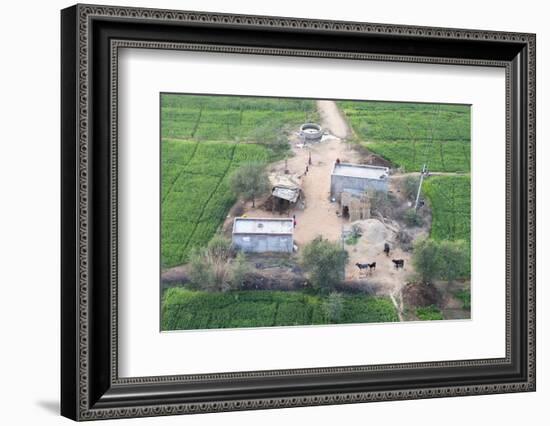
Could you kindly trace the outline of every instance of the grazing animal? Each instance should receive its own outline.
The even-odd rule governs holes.
[[[392,261],[394,264],[396,269],[403,268],[404,266],[404,260],[402,259],[392,259]]]
[[[388,243],[385,243],[384,246],[384,253],[387,255],[385,256],[389,256],[390,251],[390,247]]]
[[[356,266],[361,270],[365,269],[369,270],[368,269],[370,265],[367,263],[362,264],[360,263],[356,263]]]
[[[376,268],[376,262],[373,262],[369,264],[368,265],[371,271],[374,271]]]

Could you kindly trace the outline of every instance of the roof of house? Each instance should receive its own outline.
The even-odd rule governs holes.
[[[357,164],[347,163],[340,163],[335,165],[332,174],[334,176],[338,176],[353,177],[369,179],[376,180],[383,180],[387,178],[389,173],[389,168],[385,167],[368,165]]]
[[[269,176],[272,187],[272,195],[279,198],[285,199],[293,203],[296,202],[300,194],[301,182],[299,178],[295,176],[291,175],[281,175],[273,174]]]
[[[246,218],[240,217],[234,219],[233,234],[270,234],[279,235],[284,234],[293,235],[293,218],[287,218],[282,219],[274,218]]]

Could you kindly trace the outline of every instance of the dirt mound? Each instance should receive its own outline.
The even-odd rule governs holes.
[[[391,168],[393,164],[389,161],[377,155],[371,153],[364,159],[365,163],[370,165]]]
[[[387,226],[379,220],[370,218],[372,219],[362,220],[353,222],[350,227],[357,224],[362,230],[362,235],[356,247],[361,252],[369,255],[374,256],[382,252],[384,248],[384,244],[387,242],[391,242],[395,240],[395,231]]]
[[[405,285],[402,291],[402,297],[405,304],[416,307],[423,307],[433,305],[437,305],[440,300],[440,295],[436,287],[431,284],[409,283]]]

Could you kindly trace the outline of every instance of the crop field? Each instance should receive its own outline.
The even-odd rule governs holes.
[[[181,288],[170,288],[165,291],[162,304],[162,330],[177,330],[281,326],[327,324],[327,320],[322,307],[323,298],[296,292],[258,291],[245,291],[225,293],[212,293],[188,290]],[[338,323],[390,322],[399,320],[394,306],[388,297],[359,296],[344,296],[342,316]]]
[[[228,211],[236,200],[229,188],[229,175],[244,162],[266,162],[275,160],[278,154],[265,146],[260,129],[264,129],[263,135],[273,134],[288,126],[297,125],[317,117],[315,102],[311,100],[223,96],[206,96],[163,94],[161,98],[161,134],[162,138],[161,157],[161,263],[163,268],[185,263],[192,248],[203,246],[209,241],[225,218]]]
[[[429,199],[432,209],[432,220],[431,237],[436,240],[464,240],[470,243],[471,207],[471,184],[469,176],[432,176],[425,180],[422,189],[425,196]]]
[[[425,104],[364,101],[340,101],[339,105],[360,142],[373,152],[381,156],[407,172],[420,171],[425,162],[431,171],[455,172],[470,172],[470,106],[464,105]]]
[[[269,152],[260,145],[216,142],[204,142],[164,139],[162,143],[161,216],[161,258],[163,267],[168,267],[184,263],[190,250],[194,247],[204,246],[211,238],[225,218],[235,199],[229,187],[229,173],[244,161],[266,161]]]
[[[161,99],[161,132],[163,138],[188,139],[206,141],[229,141],[240,140],[260,142],[256,140],[259,128],[268,128],[275,131],[290,126],[296,126],[305,122],[318,119],[314,100],[225,96],[206,96],[171,94],[162,94]]]

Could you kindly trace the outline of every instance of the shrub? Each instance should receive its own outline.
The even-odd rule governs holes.
[[[417,241],[414,246],[413,253],[413,264],[423,283],[428,283],[439,276],[441,268],[438,243],[430,239],[423,239]]]
[[[414,208],[413,208],[406,210],[403,215],[403,219],[408,226],[415,227],[420,226],[424,223],[423,222],[422,218]]]
[[[441,241],[439,244],[439,254],[441,263],[440,278],[444,279],[450,282],[458,278],[470,276],[470,262],[469,247],[465,241]]]
[[[420,178],[416,176],[409,175],[402,179],[400,187],[401,191],[406,198],[412,201],[416,199]]]
[[[190,278],[190,283],[189,287],[193,289],[201,289],[207,291],[220,291],[224,292],[236,287],[241,287],[247,272],[248,272],[244,257],[240,255],[232,262],[232,256],[231,241],[220,235],[216,235],[211,239],[206,248],[200,249],[194,249],[191,253],[189,262],[190,270],[189,274]]]
[[[335,285],[341,281],[344,268],[348,258],[347,252],[342,249],[339,244],[328,241],[318,237],[304,247],[301,256],[301,262],[303,267],[309,274],[310,280],[314,288],[323,293],[327,293],[334,289]]]
[[[371,190],[367,190],[367,196],[369,200],[370,204],[370,209],[371,215],[379,214],[385,217],[391,217],[394,209],[393,201],[387,193],[383,191]]]
[[[324,311],[327,323],[338,323],[340,320],[343,312],[344,304],[343,296],[339,293],[335,292],[332,292],[323,303],[322,306],[323,311]]]
[[[432,306],[424,307],[420,307],[416,309],[416,315],[419,319],[424,321],[429,320],[442,320],[444,319],[442,313],[435,305],[430,305]]]
[[[471,307],[471,294],[470,290],[466,289],[457,292],[455,295],[462,303],[462,308],[465,310],[469,310]]]

